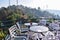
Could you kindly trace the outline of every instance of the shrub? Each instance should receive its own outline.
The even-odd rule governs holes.
[[[2,30],[0,33],[0,40],[4,39],[6,36],[6,35]]]

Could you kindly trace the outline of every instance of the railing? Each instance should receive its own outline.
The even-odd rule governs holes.
[[[10,40],[11,39],[10,35],[7,35],[5,38],[5,40]]]

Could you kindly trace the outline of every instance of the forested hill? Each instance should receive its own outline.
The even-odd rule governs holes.
[[[18,7],[18,8],[23,10],[23,12],[28,14],[32,14],[37,17],[44,17],[42,16],[47,17],[51,16],[49,17],[55,17],[55,15],[50,13],[47,11],[42,11],[39,7],[38,9],[25,7],[21,5],[19,6]]]
[[[54,19],[55,15],[50,13],[47,11],[41,11],[41,9],[38,9],[26,7],[22,5],[17,5],[19,6],[12,5],[14,6],[10,6],[6,8],[3,8],[5,7],[0,8],[0,19],[12,14],[13,11],[15,14],[18,8],[18,13],[21,12],[19,13],[24,13],[30,15],[34,17],[39,17],[37,18],[42,17],[53,17]]]
[[[41,16],[47,17],[52,16],[50,17],[55,17],[55,15],[50,13],[47,11],[42,11],[39,9],[32,8],[26,7],[22,5],[18,5],[18,7],[17,5],[18,9],[20,9],[25,13],[34,15],[36,17],[43,17]],[[15,11],[16,6],[11,6],[9,7],[13,10],[14,9]]]

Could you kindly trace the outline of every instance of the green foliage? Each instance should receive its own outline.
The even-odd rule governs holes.
[[[20,18],[20,14],[16,13],[13,12],[12,15],[10,15],[6,18],[10,20],[13,25],[16,21],[17,20]]]
[[[28,21],[34,22],[38,22],[37,17],[36,19],[32,13],[27,14],[28,16]]]
[[[47,19],[49,20],[47,21],[51,23],[53,20],[54,19]]]
[[[20,17],[20,14],[17,12],[18,13],[12,12],[12,14],[6,17],[9,18],[15,18],[14,21],[15,19]]]
[[[29,20],[33,21],[31,22],[38,22],[36,18],[33,18]]]
[[[33,18],[33,15],[31,14],[27,14],[30,20],[31,19]]]
[[[13,8],[11,5],[10,9],[8,8],[1,8],[0,13],[0,18],[2,21],[2,23],[5,25],[1,28],[3,28],[7,27],[5,28],[9,27],[8,28],[12,26],[12,25],[16,23],[16,20],[18,20],[22,17],[20,16],[25,12],[23,10],[17,9],[18,8],[14,6]],[[30,13],[26,13],[28,17],[28,20],[27,21],[31,19],[31,20],[35,22],[37,20],[33,18],[35,17],[33,17],[34,15],[33,14],[29,12]],[[1,25],[1,21],[0,24]],[[22,13],[22,11],[23,11],[23,12]]]
[[[2,31],[0,31],[0,40],[4,39],[6,36],[6,34]]]

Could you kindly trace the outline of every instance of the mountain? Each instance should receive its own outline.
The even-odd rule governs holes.
[[[33,17],[40,18],[40,17],[52,17],[52,18],[55,18],[57,16],[49,12],[50,12],[45,10],[45,11],[42,11],[40,8],[39,9],[35,9],[35,8],[29,8],[29,7],[26,7],[22,5],[15,6],[14,4],[13,6],[10,6],[6,8],[11,10],[9,10],[13,12],[14,11],[14,12],[17,11],[17,9],[18,9],[24,13],[34,17]],[[9,11],[5,13],[7,15]],[[0,9],[1,11],[3,11]],[[1,14],[1,13],[0,13]],[[6,13],[7,13],[7,14]]]
[[[29,14],[35,15],[34,16],[39,18],[40,17],[55,17],[55,15],[50,13],[51,12],[46,11],[42,11],[39,7],[39,9],[31,8],[26,7],[22,5],[18,5],[18,9],[21,9],[24,13]]]
[[[50,13],[55,15],[55,19],[56,18],[60,19],[60,10],[47,10],[49,13],[50,11]]]
[[[54,15],[59,15],[60,17],[60,10],[46,10],[49,11],[51,13],[56,14]]]

